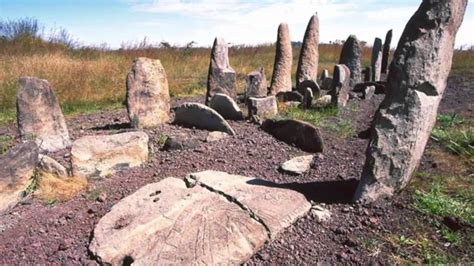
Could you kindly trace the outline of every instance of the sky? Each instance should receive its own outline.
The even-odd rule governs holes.
[[[64,28],[76,39],[85,45],[100,45],[106,42],[110,48],[119,48],[121,44],[140,41],[145,37],[152,43],[165,41],[171,44],[182,45],[194,41],[199,46],[211,46],[215,36],[222,37],[231,44],[252,44],[271,43],[276,41],[277,27],[282,22],[288,23],[292,41],[302,41],[307,23],[312,15],[317,11],[320,22],[320,42],[344,40],[351,34],[355,34],[359,39],[372,44],[375,37],[384,39],[387,31],[393,29],[393,37],[392,46],[395,47],[406,23],[419,6],[421,0],[288,0],[284,1],[266,0],[129,0],[0,0],[0,19],[15,19],[25,17],[35,18],[46,28]],[[474,44],[474,0],[469,0],[468,8],[456,40],[456,47]]]

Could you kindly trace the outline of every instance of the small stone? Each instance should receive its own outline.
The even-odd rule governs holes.
[[[299,156],[291,159],[291,160],[284,162],[281,166],[281,170],[288,173],[298,175],[300,175],[306,172],[310,169],[310,166],[314,156],[312,155],[307,155],[305,156]]]
[[[229,135],[226,133],[218,131],[212,131],[214,132],[209,132],[206,138],[206,142],[210,142],[219,141],[219,140],[227,138]]]
[[[40,169],[44,172],[49,173],[56,176],[61,178],[65,178],[69,176],[68,175],[66,168],[52,158],[46,155],[40,154],[39,157],[39,165],[38,163],[39,169]]]

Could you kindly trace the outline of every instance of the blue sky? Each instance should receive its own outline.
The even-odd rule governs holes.
[[[194,40],[201,46],[210,46],[215,36],[219,36],[234,44],[253,44],[274,42],[276,38],[276,30],[280,22],[288,22],[290,29],[290,34],[293,41],[300,41],[303,37],[307,22],[314,12],[318,12],[320,23],[320,38],[323,43],[339,39],[346,39],[348,35],[355,34],[362,40],[372,43],[375,37],[384,38],[387,30],[394,29],[394,40],[391,45],[395,46],[406,23],[419,5],[420,1],[414,0],[399,0],[395,1],[383,0],[295,0],[280,1],[266,0],[261,1],[239,0],[76,0],[0,0],[0,19],[14,19],[22,17],[35,17],[47,28],[63,27],[73,36],[85,45],[106,43],[113,48],[119,48],[121,43],[142,40],[145,36],[152,42],[168,41],[167,42],[181,45]],[[456,46],[474,44],[474,20],[474,0],[469,0],[468,9],[457,37]]]

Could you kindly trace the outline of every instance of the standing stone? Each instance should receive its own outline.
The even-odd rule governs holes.
[[[248,115],[250,119],[253,116],[258,116],[264,118],[268,117],[272,117],[278,114],[278,108],[276,98],[275,96],[267,96],[269,97],[261,98],[254,98],[252,97],[248,98],[247,102],[248,108]]]
[[[206,99],[206,106],[213,96],[217,93],[221,93],[226,94],[235,100],[237,96],[236,91],[236,74],[234,70],[230,65],[228,55],[228,49],[227,44],[223,38],[215,38],[213,46],[211,53],[211,58],[209,67],[208,76]]]
[[[311,80],[305,80],[300,83],[297,88],[297,91],[304,96],[306,92],[306,88],[307,90],[309,88],[311,90],[312,94],[315,98],[318,98],[320,94],[321,90],[321,89],[317,83],[315,81]]]
[[[424,0],[406,26],[394,55],[389,72],[386,96],[375,115],[371,130],[371,137],[366,154],[366,160],[359,185],[354,196],[354,201],[365,202],[374,201],[381,196],[390,195],[404,188],[408,183],[419,162],[436,120],[438,107],[446,86],[448,74],[451,68],[453,51],[456,33],[462,22],[468,0],[446,1]]]
[[[371,82],[372,80],[372,68],[369,66],[365,68],[364,73],[364,82]]]
[[[350,87],[349,83],[350,79],[350,71],[347,66],[342,64],[337,64],[339,65],[335,65],[333,77],[333,81],[331,86],[331,90],[329,93],[331,96],[332,104],[340,108],[345,106],[349,98]]]
[[[268,92],[267,83],[266,77],[264,72],[264,68],[260,68],[260,70],[258,71],[254,71],[248,74],[246,81],[247,81],[246,93],[246,97],[266,97]]]
[[[28,142],[26,143],[22,143],[14,147],[7,152],[8,153],[0,157],[0,213],[16,205],[22,198],[24,192],[31,183],[38,160],[39,150],[37,145],[33,142]]]
[[[388,63],[390,52],[391,43],[393,32],[392,30],[389,30],[386,35],[386,36],[383,48],[382,62],[382,66],[381,73],[386,74],[388,69]]]
[[[133,128],[152,128],[169,121],[170,117],[170,98],[167,78],[166,73],[160,61],[144,57],[140,57],[134,60],[131,70],[128,75],[126,84],[127,88],[126,98],[128,115]]]
[[[17,120],[20,137],[24,140],[34,139],[40,150],[52,152],[63,149],[71,145],[71,142],[65,120],[56,97],[51,86],[47,80],[31,77],[23,77],[19,79],[20,86],[17,95]]]
[[[380,81],[382,62],[382,40],[379,38],[375,38],[374,44],[372,50],[371,64],[372,70],[372,81]]]
[[[319,50],[318,52],[319,38],[319,20],[316,12],[311,18],[307,26],[302,45],[298,64],[296,76],[296,87],[302,82],[306,80],[311,80],[316,81],[318,72]]]
[[[344,64],[349,68],[350,72],[350,86],[352,87],[361,81],[361,65],[362,49],[360,43],[355,35],[350,35],[347,39],[343,46],[340,57],[339,64]]]
[[[322,81],[327,78],[329,78],[329,73],[327,69],[323,69],[323,70],[320,76],[320,81]]]
[[[220,93],[216,93],[211,99],[208,106],[220,114],[223,118],[231,120],[241,120],[243,119],[243,115],[239,107],[235,101],[230,97],[225,94]]]
[[[276,95],[280,92],[291,91],[292,89],[291,73],[292,61],[292,51],[291,40],[287,23],[281,23],[278,28],[278,34],[277,38],[275,59],[271,86],[270,91],[272,95]]]
[[[302,104],[303,106],[303,108],[307,109],[311,108],[312,103],[314,96],[313,91],[308,87],[306,87],[304,93],[304,99]]]

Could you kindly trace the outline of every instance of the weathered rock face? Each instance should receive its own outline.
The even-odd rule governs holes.
[[[323,79],[321,82],[321,89],[324,90],[329,91],[331,89],[332,81],[333,83],[333,78],[328,78],[330,77]]]
[[[291,145],[294,145],[304,151],[311,152],[323,152],[324,146],[322,137],[318,129],[309,123],[297,120],[277,120],[267,119],[261,126],[263,130],[272,135],[277,139]]]
[[[53,175],[57,177],[63,178],[67,178],[68,177],[68,173],[66,168],[58,162],[49,156],[40,154],[39,157],[39,162],[38,167],[41,171],[52,174]]]
[[[261,98],[254,98],[252,97],[247,99],[248,113],[249,117],[256,116],[262,117],[262,118],[275,116],[278,112],[278,108],[277,103],[275,96],[267,96],[269,97]]]
[[[296,87],[302,82],[306,80],[311,80],[316,81],[318,72],[319,52],[318,48],[319,42],[319,22],[318,15],[314,14],[311,18],[307,26],[302,45],[298,64],[296,76]]]
[[[249,97],[266,97],[268,92],[266,76],[265,75],[264,68],[260,68],[260,70],[258,71],[254,71],[248,74],[247,79],[246,96]]]
[[[56,97],[51,86],[47,80],[40,79],[33,77],[22,77],[19,81],[20,86],[17,95],[17,116],[18,128],[20,136],[23,140],[27,140],[34,139],[41,150],[52,152],[63,149],[71,145],[71,142],[65,120]]]
[[[281,102],[295,101],[302,102],[304,98],[304,96],[301,92],[297,91],[288,91],[286,92],[279,92],[276,96],[277,100]]]
[[[347,66],[342,64],[337,64],[339,65],[335,65],[334,71],[333,80],[330,93],[333,105],[340,107],[344,107],[346,105],[349,98],[350,87],[349,83],[350,79],[350,71]]]
[[[362,74],[361,65],[362,49],[360,43],[355,35],[350,35],[344,44],[341,53],[340,57],[339,64],[344,64],[349,68],[350,72],[350,86],[352,87],[361,81],[361,72]]]
[[[366,67],[364,71],[364,82],[371,82],[372,80],[372,69],[369,65],[369,67]]]
[[[227,44],[224,39],[220,38],[215,38],[213,46],[211,53],[211,58],[209,67],[208,76],[206,99],[206,105],[216,93],[222,93],[227,95],[236,100],[236,73],[230,65],[228,55],[228,49]]]
[[[367,86],[364,90],[363,95],[363,99],[371,99],[375,93],[376,87],[372,85],[373,86]]]
[[[355,201],[367,202],[376,200],[380,196],[389,195],[404,188],[409,181],[420,160],[431,131],[435,123],[438,107],[445,88],[452,61],[453,49],[456,33],[462,22],[468,0],[452,1],[443,1],[425,0],[407,24],[398,44],[389,72],[386,96],[375,116],[371,130],[371,136],[366,155],[367,157],[363,170],[360,183],[354,197]]]
[[[181,125],[188,127],[194,127],[211,131],[220,131],[225,132],[231,135],[235,135],[234,131],[221,115],[212,109],[204,105],[197,103],[185,103],[175,108],[175,118],[173,123]]]
[[[291,40],[287,23],[281,23],[278,28],[278,34],[277,38],[275,60],[270,91],[273,96],[279,93],[279,92],[290,91],[292,90],[291,72],[292,62],[292,53]]]
[[[13,148],[6,154],[0,157],[0,213],[12,207],[18,203],[23,196],[23,193],[31,183],[34,171],[38,163],[38,159],[39,147],[33,142],[28,142],[20,144]]]
[[[213,171],[206,171],[189,175],[185,182],[181,179],[170,177],[159,182],[147,185],[117,203],[98,223],[94,231],[94,236],[89,247],[90,251],[99,258],[102,263],[117,265],[126,262],[132,262],[138,265],[173,264],[188,265],[203,264],[222,265],[243,263],[267,242],[273,240],[278,233],[308,211],[312,207],[301,193],[278,187],[271,182]]]
[[[135,167],[140,165],[148,160],[148,135],[143,132],[128,132],[111,135],[99,135],[82,137],[74,141],[71,150],[71,157],[73,176],[92,178],[97,178],[106,177],[114,173],[119,170]]]
[[[159,59],[158,60],[142,57],[134,60],[131,70],[128,75],[126,84],[127,88],[126,99],[128,115],[133,128],[151,128],[163,123],[168,122],[170,118],[170,98],[167,78],[166,73]]]
[[[371,64],[372,72],[372,81],[378,81],[380,80],[382,64],[382,40],[379,38],[375,38],[374,44],[372,50]]]
[[[307,109],[311,108],[313,99],[314,97],[313,91],[309,88],[307,87],[305,88],[304,99],[302,103],[303,108]]]
[[[281,165],[281,170],[288,173],[296,175],[300,175],[308,171],[309,170],[314,157],[313,155],[306,155],[304,156],[298,156],[289,160],[285,162]]]
[[[216,93],[212,98],[210,101],[209,106],[221,115],[223,118],[233,120],[241,120],[243,119],[243,115],[239,107],[232,98],[224,94],[218,93]]]
[[[390,54],[390,50],[393,32],[392,30],[389,30],[386,35],[383,48],[382,63],[381,73],[386,74],[387,72],[389,63],[388,62]]]
[[[327,94],[315,100],[317,101],[314,102],[314,106],[319,107],[326,107],[330,105],[331,103],[331,99],[332,99],[331,95]]]
[[[321,90],[319,86],[315,81],[311,80],[307,80],[300,82],[300,83],[297,88],[297,91],[304,96],[308,88],[310,89],[314,97],[317,98],[319,97]]]

